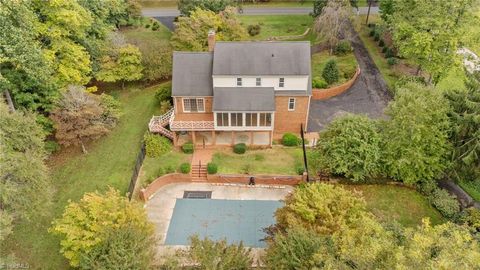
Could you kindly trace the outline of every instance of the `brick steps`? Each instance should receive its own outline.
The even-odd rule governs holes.
[[[201,166],[197,165],[192,165],[191,173],[190,174],[193,182],[203,182],[207,181],[207,172],[206,167],[205,165]]]

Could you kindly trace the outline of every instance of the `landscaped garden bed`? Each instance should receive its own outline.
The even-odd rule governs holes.
[[[340,85],[350,80],[354,75],[357,69],[357,62],[355,56],[352,51],[349,52],[343,55],[337,55],[331,54],[327,51],[323,51],[312,55],[312,68],[313,88],[324,89]],[[328,84],[322,76],[325,68],[328,62],[333,60],[336,64],[339,72],[338,81]]]
[[[266,40],[274,37],[276,38],[284,36],[296,36],[304,34],[308,28],[312,28],[313,18],[308,15],[267,15],[263,16],[251,15],[243,15],[239,17],[239,19],[247,30],[249,25],[259,25],[259,33],[253,36],[249,35],[249,39],[254,40]],[[316,36],[310,29],[310,32],[303,38],[296,40],[309,40],[314,41]]]

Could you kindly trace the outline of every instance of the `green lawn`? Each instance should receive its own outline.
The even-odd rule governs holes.
[[[413,227],[412,226],[420,225],[423,218],[425,217],[429,217],[432,224],[439,224],[445,221],[439,212],[432,206],[428,202],[425,197],[416,191],[405,187],[390,185],[345,185],[345,189],[360,191],[367,202],[367,207],[376,217],[385,222],[396,221],[405,226]]]
[[[153,158],[146,157],[143,164],[139,177],[138,181],[138,185],[143,185],[147,183],[150,183],[158,177],[164,174],[168,173],[172,171],[178,171],[179,165],[185,162],[190,163],[192,154],[184,154],[183,152],[176,150],[172,150],[172,151],[163,155],[159,157]]]
[[[469,41],[467,45],[467,47],[473,51],[478,55],[480,56],[480,25],[477,20],[480,20],[480,8],[476,13],[477,19],[476,17],[477,22],[472,22],[468,29],[468,33],[473,36],[472,37]]]
[[[244,154],[234,154],[231,149],[220,150],[214,154],[212,161],[218,165],[218,173],[233,174],[240,174],[244,173],[257,174],[272,174],[293,175],[297,175],[296,167],[302,165],[302,150],[299,148],[294,148],[274,147],[270,149],[258,150],[249,150]]]
[[[14,234],[6,245],[6,250],[14,251],[20,262],[29,262],[31,269],[67,269],[66,262],[59,252],[59,239],[51,235],[47,231],[53,218],[60,216],[65,206],[69,200],[76,201],[80,199],[84,193],[98,190],[102,191],[111,186],[126,194],[137,154],[140,148],[142,137],[147,128],[147,123],[151,116],[157,112],[157,102],[154,96],[155,88],[142,89],[137,87],[132,87],[116,93],[123,105],[124,115],[121,119],[119,125],[108,135],[86,146],[89,152],[86,156],[70,149],[66,149],[53,159],[59,164],[52,166],[52,178],[56,192],[53,198],[53,203],[47,216],[43,218],[36,219],[16,225]]]
[[[299,0],[284,1],[281,0],[279,1],[272,0],[267,2],[246,3],[242,6],[251,8],[256,7],[309,7],[313,6],[313,1],[309,0],[303,2],[302,4]],[[177,8],[177,1],[173,0],[141,0],[140,3],[142,7],[149,8]],[[362,2],[367,0],[359,0]]]
[[[466,192],[475,200],[480,202],[480,181],[475,181],[477,182],[471,181],[460,181],[458,184],[460,185],[462,189]]]
[[[160,27],[158,30],[154,31],[149,28],[142,27],[138,27],[126,28],[121,31],[124,35],[127,41],[127,42],[135,44],[139,42],[149,43],[158,42],[169,42],[172,34],[163,24],[159,23]]]
[[[330,55],[328,51],[324,51],[319,53],[313,54],[312,59],[312,78],[322,78],[322,73],[324,68],[326,64],[329,60],[334,59],[337,63],[338,68],[340,72],[340,80],[336,84],[340,84],[345,82],[352,78],[352,77],[355,72],[357,66],[357,62],[355,57],[353,53],[349,53],[343,56]]]
[[[306,15],[243,15],[239,16],[240,20],[246,29],[247,25],[252,25],[259,24],[261,27],[260,34],[256,36],[249,38],[255,40],[266,40],[272,37],[302,35],[306,30],[312,26],[313,20],[312,16]],[[307,35],[303,40],[312,40],[312,35]]]

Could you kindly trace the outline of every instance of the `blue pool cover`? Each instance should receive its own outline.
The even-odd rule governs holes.
[[[275,210],[284,204],[280,201],[244,200],[191,199],[177,199],[169,226],[165,243],[167,245],[188,245],[190,236],[196,234],[202,239],[207,237],[213,240],[219,240],[224,238],[230,243],[239,243],[241,240],[245,246],[252,247],[265,247],[265,242],[261,240],[266,236],[262,229],[275,223],[274,214]]]

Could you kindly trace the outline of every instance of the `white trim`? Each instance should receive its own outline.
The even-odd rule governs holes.
[[[290,97],[288,98],[287,107],[288,111],[295,111],[296,107],[296,98]],[[293,100],[293,107],[294,108],[290,109],[290,101]]]
[[[214,126],[215,130],[224,131],[233,131],[231,130],[238,131],[270,131],[274,129],[274,121],[275,115],[274,111],[219,111],[214,111]],[[228,117],[229,125],[227,126],[217,126],[217,113],[227,113]],[[257,126],[246,126],[246,113],[257,113]],[[271,116],[271,126],[260,126],[260,113],[269,113]],[[231,117],[231,113],[242,113],[242,126],[232,126]]]
[[[205,98],[201,97],[182,97],[182,112],[185,113],[204,113],[205,111]],[[187,99],[192,100],[190,99],[195,99],[197,104],[197,111],[192,112],[192,111],[188,110],[190,111],[185,110],[185,100]],[[198,100],[202,100],[203,109],[202,110],[198,110]]]

